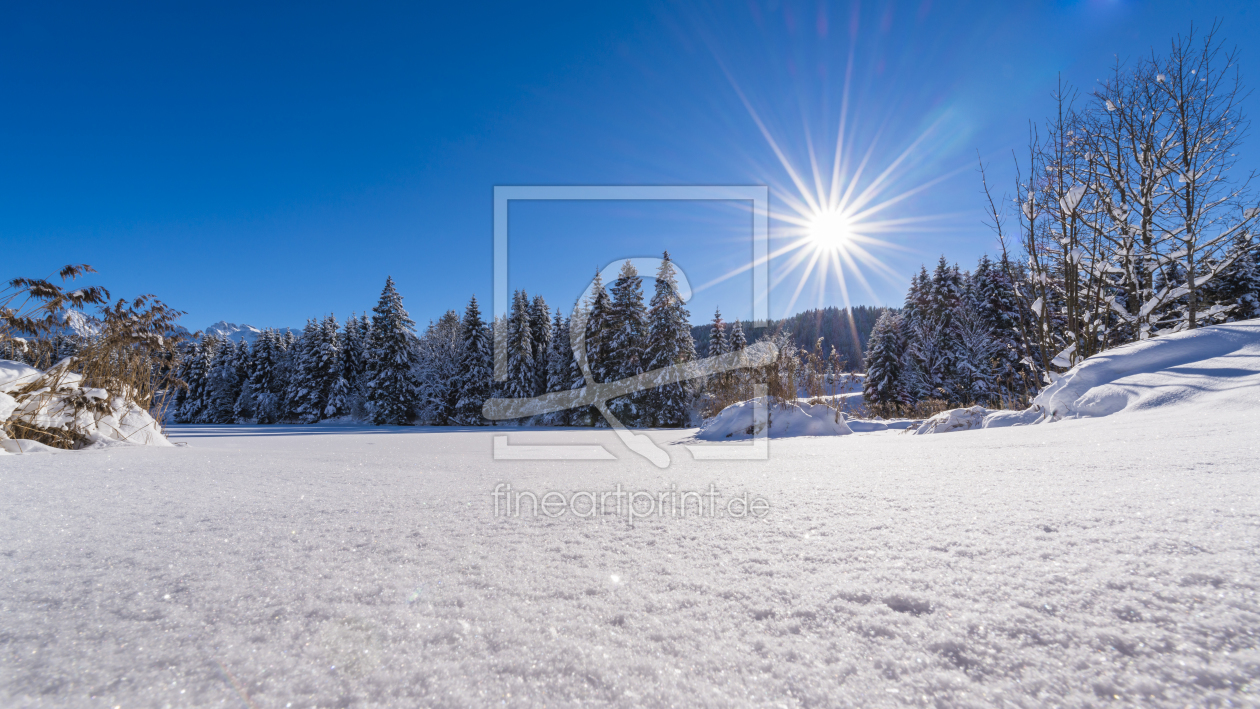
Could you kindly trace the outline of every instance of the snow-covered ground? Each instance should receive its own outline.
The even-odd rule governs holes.
[[[1260,362],[1249,348],[1204,348],[1196,363],[1179,360],[1155,373],[1117,369],[1091,386],[1115,405],[1122,389],[1138,396],[1112,415],[921,437],[895,430],[770,440],[768,461],[696,461],[677,443],[694,441],[696,430],[649,433],[668,447],[675,463],[662,471],[624,450],[611,431],[507,430],[512,444],[600,442],[621,459],[597,461],[494,461],[491,430],[369,429],[355,426],[175,427],[176,448],[129,447],[0,459],[0,706],[861,706],[1255,706],[1260,664],[1260,496]],[[637,491],[708,492],[768,500],[764,517],[697,514],[631,520],[612,511],[591,518],[496,515],[494,492],[506,483],[517,493]]]
[[[1234,414],[1186,420],[1147,413],[922,438],[891,432],[771,441],[770,461],[698,462],[674,446],[675,465],[660,472],[633,456],[594,462],[492,461],[490,433],[319,427],[177,428],[177,449],[127,448],[0,460],[1,704],[8,706],[465,706],[469,705],[880,706],[1102,705],[1116,697],[1151,707],[1255,702],[1252,683],[1260,672],[1258,582],[1257,417]],[[494,517],[492,491],[505,481],[516,490],[706,489],[763,496],[771,505],[764,519],[695,517],[642,520]],[[623,454],[611,432],[512,431],[513,443],[598,441]],[[683,439],[684,433],[653,433],[661,442]]]

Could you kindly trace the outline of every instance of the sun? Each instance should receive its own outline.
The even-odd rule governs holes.
[[[844,213],[837,210],[830,210],[816,214],[807,226],[809,238],[817,249],[824,250],[838,250],[843,248],[850,238],[850,226],[848,218]]]

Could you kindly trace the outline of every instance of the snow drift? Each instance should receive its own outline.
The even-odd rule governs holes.
[[[118,444],[170,446],[157,423],[148,412],[129,401],[123,393],[113,393],[100,388],[82,387],[82,375],[68,371],[70,362],[67,358],[45,372],[18,362],[0,359],[0,449],[0,454],[57,450],[32,441],[10,439],[5,431],[16,424],[58,431],[70,431],[80,442],[80,447],[101,447]]]
[[[772,401],[767,396],[736,403],[725,408],[714,417],[708,420],[696,435],[696,439],[710,441],[738,440],[751,438],[754,434],[761,434],[765,427],[765,423],[760,423],[754,428],[754,407],[758,404],[768,407],[769,437],[824,436],[845,435],[853,433],[840,412],[824,404],[811,404],[802,400],[780,403]]]
[[[1142,410],[1170,406],[1202,406],[1223,407],[1253,406],[1260,402],[1260,319],[1245,322],[1216,325],[1164,336],[1119,347],[1090,357],[1062,376],[1034,399],[1034,407],[1040,407],[1042,421],[1105,416],[1128,410]]]
[[[1210,408],[1217,411],[1254,409],[1260,402],[1260,319],[1184,331],[1118,347],[1090,357],[1057,379],[1035,398],[1031,407],[1023,411],[997,411],[985,415],[982,427],[991,428],[1052,422],[1065,419],[1101,417],[1118,413],[1172,408],[1187,410]]]

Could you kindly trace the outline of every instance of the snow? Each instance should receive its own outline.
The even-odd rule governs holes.
[[[708,420],[694,436],[700,441],[747,440],[765,431],[767,421],[770,438],[801,436],[824,436],[847,435],[853,433],[842,415],[835,409],[824,404],[812,404],[803,399],[781,404],[770,402],[766,396],[757,399],[736,403],[725,408],[714,417]],[[754,429],[754,421],[758,420],[754,410],[756,406],[766,407],[769,421],[762,419]]]
[[[0,359],[0,392],[10,392],[34,381],[43,373],[38,369],[16,361]]]
[[[617,461],[493,461],[493,429],[336,426],[173,426],[172,438],[186,447],[116,447],[63,454],[0,457],[1,706],[699,706],[722,707],[1255,706],[1260,664],[1259,548],[1260,384],[1253,323],[1186,333],[1198,343],[1185,352],[1176,336],[1156,338],[1100,365],[1089,359],[1048,391],[1041,405],[1060,414],[1053,425],[995,427],[958,436],[905,436],[894,430],[772,439],[767,460],[697,461],[683,448],[696,430],[649,431],[674,461],[663,471],[626,452],[613,431],[512,428],[512,444],[603,444]],[[499,485],[535,492],[708,490],[769,500],[764,517],[668,516],[634,520],[614,513],[588,517],[495,516],[492,492]]]
[[[982,428],[987,415],[994,413],[994,411],[980,406],[975,406],[967,408],[959,408],[939,413],[927,419],[913,431],[917,435],[955,432]]]
[[[1163,336],[1119,347],[1089,358],[1064,375],[1039,395],[1032,403],[1043,411],[1045,420],[1056,421],[1064,418],[1108,416],[1122,411],[1171,406],[1199,410],[1224,406],[1255,406],[1260,400],[1260,319],[1201,328]]]
[[[0,422],[16,416],[39,427],[56,429],[69,427],[83,434],[90,446],[138,445],[149,446],[171,446],[157,423],[148,412],[129,402],[122,396],[115,396],[101,388],[81,387],[82,375],[64,370],[59,374],[49,374],[44,383],[39,381],[46,373],[24,364],[8,360],[0,360]],[[18,397],[12,395],[29,384],[39,384],[39,388]],[[8,453],[30,452],[15,443],[3,446]],[[81,403],[93,401],[100,405],[100,411],[76,405],[76,401]],[[48,370],[52,373],[69,364],[64,360]]]
[[[244,340],[252,345],[260,334],[261,330],[250,325],[230,323],[221,320],[209,326],[204,331],[204,335],[227,336],[234,342]]]

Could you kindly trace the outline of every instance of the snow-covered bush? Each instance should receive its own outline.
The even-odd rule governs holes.
[[[155,418],[135,403],[135,392],[129,389],[112,392],[100,387],[84,386],[84,375],[71,371],[76,361],[68,357],[46,371],[8,360],[0,360],[0,447],[9,452],[20,452],[24,449],[15,439],[34,441],[53,448],[72,449],[121,443],[169,446]]]

